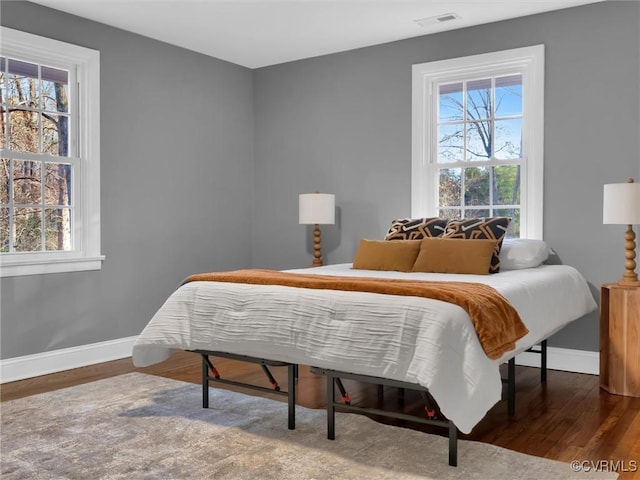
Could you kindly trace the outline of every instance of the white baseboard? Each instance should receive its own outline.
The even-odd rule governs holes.
[[[137,336],[119,339],[25,356],[12,358],[0,361],[0,384],[72,369],[131,356],[132,348]],[[548,369],[599,375],[599,352],[576,350],[553,347],[548,347],[547,363]],[[540,367],[540,354],[525,352],[516,356],[516,365]]]
[[[104,362],[115,360],[131,356],[132,348],[137,336],[129,337],[57,350],[7,359],[0,361],[0,383],[5,383],[67,370]]]
[[[599,352],[586,351],[553,347],[547,347],[547,367],[548,369],[597,375],[599,374]],[[516,356],[516,364],[524,366],[540,367],[540,354],[529,352],[524,352]]]

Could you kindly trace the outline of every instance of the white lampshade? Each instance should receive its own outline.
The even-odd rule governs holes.
[[[620,224],[629,225],[640,224],[640,183],[627,182],[629,183],[604,184],[603,211],[603,224]]]
[[[335,224],[335,195],[331,194],[315,193],[309,194],[299,194],[299,224]]]

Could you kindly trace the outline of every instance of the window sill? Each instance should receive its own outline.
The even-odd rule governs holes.
[[[86,257],[70,256],[63,255],[57,255],[53,258],[49,255],[31,255],[27,258],[20,255],[13,256],[6,258],[0,258],[0,277],[8,277],[47,274],[96,270],[100,270],[105,256]]]

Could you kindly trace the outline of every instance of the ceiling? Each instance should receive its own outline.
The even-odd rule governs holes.
[[[251,68],[255,68],[449,30],[601,1],[596,0],[328,0],[30,0],[33,2],[136,33]],[[433,17],[455,13],[456,19],[441,23]],[[414,20],[428,19],[421,25]]]

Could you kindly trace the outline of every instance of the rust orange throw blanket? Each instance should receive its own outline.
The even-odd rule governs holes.
[[[208,281],[240,283],[262,285],[277,285],[304,288],[352,291],[431,298],[459,305],[469,314],[481,344],[487,356],[493,359],[499,358],[506,352],[515,348],[515,342],[529,332],[514,308],[501,294],[492,287],[480,283],[421,281],[374,278],[346,277],[323,275],[290,273],[270,270],[247,269],[237,271],[204,273],[193,275],[187,278],[184,282]]]

